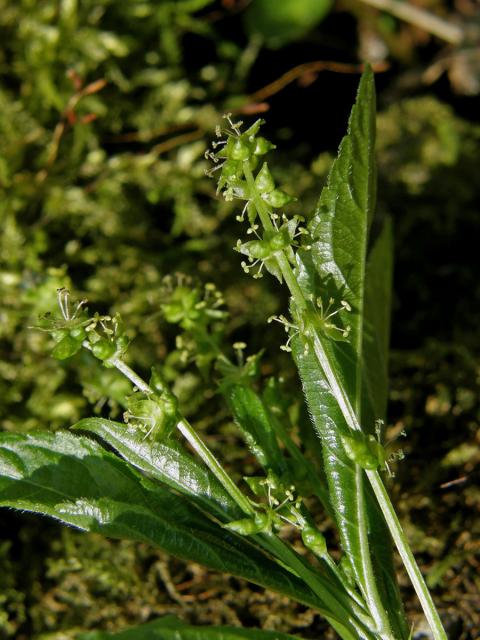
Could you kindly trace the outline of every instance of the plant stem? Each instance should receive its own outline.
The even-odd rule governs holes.
[[[360,637],[369,640],[374,640],[362,620],[367,616],[354,600],[347,600],[345,594],[337,589],[332,589],[330,582],[306,567],[298,555],[274,534],[258,535],[259,540],[264,548],[285,564],[286,568],[302,579],[328,608],[322,611],[325,617],[344,640],[355,640]],[[240,508],[248,515],[253,515],[255,512],[247,497],[241,492],[213,454],[185,418],[181,417],[177,423],[177,428],[208,467]],[[148,395],[153,394],[153,390],[138,374],[118,357],[109,358],[108,363],[122,373],[136,387],[142,392]],[[82,343],[85,348],[91,351],[91,345],[87,340]],[[351,610],[352,605],[355,612]]]
[[[366,514],[363,502],[363,476],[362,469],[357,465],[355,471],[355,477],[358,503],[357,522],[360,534],[360,547],[362,571],[361,587],[371,614],[377,626],[380,637],[389,640],[393,639],[389,619],[382,602],[378,591],[372,565],[368,539],[368,534]],[[340,398],[342,405],[342,413],[350,407],[349,415],[354,418],[355,414],[343,389],[336,377],[323,348],[315,332],[314,337],[315,351],[329,383],[336,398]],[[256,186],[254,177],[247,160],[244,164],[244,173],[249,189],[249,194],[265,230],[271,232],[275,230],[270,216],[271,212],[269,206],[261,197]],[[278,251],[275,255],[283,276],[297,308],[301,311],[306,309],[308,304],[298,284],[288,259],[284,251]],[[350,419],[349,424],[355,424],[354,420]]]
[[[253,515],[254,511],[246,496],[241,492],[216,458],[186,419],[182,417],[177,423],[177,428],[208,467],[217,478],[225,489],[243,511],[248,515]],[[108,363],[122,373],[136,387],[142,392],[148,395],[154,394],[152,388],[133,370],[119,358],[113,357],[108,360]],[[83,341],[83,346],[91,351],[91,344],[87,341]]]
[[[420,601],[425,615],[433,633],[434,640],[448,640],[440,618],[427,587],[410,548],[408,542],[378,471],[367,471],[366,472],[381,508],[391,534],[406,569]]]
[[[321,576],[310,570],[291,548],[280,539],[272,534],[268,534],[262,537],[269,539],[269,545],[272,550],[287,566],[292,568],[315,593],[334,611],[338,611],[339,618],[328,617],[328,621],[340,634],[342,638],[362,638],[366,639],[375,637],[365,624],[354,619],[351,612],[347,608],[349,603],[346,605],[342,604],[341,600],[336,593],[330,594],[330,590],[328,582],[325,583]],[[352,635],[346,624],[353,626],[357,636]],[[355,607],[360,618],[365,619],[365,615],[362,611]],[[348,635],[344,634],[347,630]],[[340,629],[337,627],[340,623]]]

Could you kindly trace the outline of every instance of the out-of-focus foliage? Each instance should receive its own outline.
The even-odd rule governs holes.
[[[250,33],[260,35],[269,47],[276,48],[299,38],[312,29],[327,15],[332,5],[331,0],[283,0],[279,3],[271,0],[255,0],[248,8],[245,14],[246,27]]]
[[[220,117],[212,105],[226,89],[241,50],[232,42],[218,43],[218,65],[207,65],[187,74],[183,65],[183,37],[194,34],[214,47],[215,33],[207,21],[195,18],[193,12],[207,6],[208,2],[117,3],[110,0],[99,2],[0,2],[0,32],[3,44],[0,60],[0,216],[2,232],[0,240],[0,295],[2,302],[0,337],[1,426],[8,429],[29,429],[48,423],[53,427],[78,418],[86,405],[79,392],[78,380],[88,380],[87,398],[102,401],[102,387],[113,382],[110,372],[92,376],[90,360],[74,370],[68,365],[59,368],[44,356],[46,336],[27,329],[50,306],[57,287],[69,285],[72,273],[76,288],[107,309],[114,305],[129,317],[130,329],[138,334],[136,354],[148,353],[148,362],[165,354],[158,323],[148,317],[158,310],[160,283],[164,273],[169,272],[175,255],[174,269],[210,269],[200,254],[220,242],[214,234],[221,223],[222,211],[213,200],[213,186],[204,176],[204,138]]]

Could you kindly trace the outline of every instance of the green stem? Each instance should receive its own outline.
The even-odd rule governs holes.
[[[320,576],[307,567],[292,549],[272,533],[261,537],[268,538],[270,550],[289,567],[295,571],[303,580],[333,611],[337,611],[338,618],[330,616],[325,616],[333,627],[338,631],[342,638],[361,638],[366,640],[375,637],[370,630],[368,624],[372,620],[365,615],[361,608],[355,606],[356,614],[362,621],[354,618],[349,610],[353,603],[347,601],[343,603],[344,597],[339,598],[337,590],[330,594],[331,585]],[[347,625],[352,626],[357,635],[352,637],[352,632],[348,629]],[[343,632],[339,631],[338,624]]]
[[[360,534],[360,546],[362,573],[361,586],[371,614],[374,619],[380,633],[380,637],[386,640],[393,638],[388,617],[378,591],[372,565],[368,539],[368,534],[366,514],[362,498],[363,494],[362,469],[357,466],[355,474],[359,508],[357,514],[357,522]],[[244,164],[244,173],[248,186],[251,199],[257,210],[261,222],[265,230],[271,232],[275,230],[271,218],[271,211],[268,205],[261,197],[256,186],[254,177],[247,160]],[[306,309],[308,304],[298,284],[288,259],[284,251],[278,251],[276,255],[277,262],[297,308],[301,311]],[[327,379],[336,398],[341,397],[343,407],[347,408],[349,402],[342,386],[338,381],[323,348],[319,349],[315,338],[315,351],[323,370],[328,369]],[[355,416],[352,408],[351,413]]]
[[[254,511],[248,499],[238,488],[213,454],[208,448],[192,426],[188,422],[185,418],[181,418],[176,425],[178,429],[203,461],[217,478],[225,489],[242,510],[248,515],[253,515]],[[152,388],[133,370],[119,358],[113,357],[108,360],[108,363],[113,366],[132,382],[132,384],[142,392],[148,395],[154,394]],[[84,341],[83,346],[91,351],[91,346],[88,341]]]
[[[435,640],[448,640],[440,618],[424,580],[412,552],[384,485],[378,471],[367,471],[366,472],[384,516],[393,539],[419,599],[428,622],[431,628]]]
[[[415,559],[409,547],[408,542],[378,472],[370,471],[367,475],[374,491],[388,527],[409,576],[411,580],[433,633],[434,640],[447,640],[440,618]],[[345,390],[341,382],[338,378],[330,362],[319,336],[315,332],[313,340],[314,350],[322,370],[337,401],[348,426],[352,429],[361,431],[361,427]],[[297,308],[301,310],[307,308],[308,304],[297,282],[287,256],[280,252],[276,257],[283,276]],[[256,208],[264,228],[270,231],[274,230],[270,217],[270,212],[268,206],[262,199],[256,188],[255,181],[248,162],[244,162],[244,172],[251,194],[253,203]],[[378,611],[382,618],[384,611]]]

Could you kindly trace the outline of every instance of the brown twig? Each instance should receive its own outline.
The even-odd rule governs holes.
[[[301,64],[291,69],[272,82],[248,96],[248,104],[255,103],[261,103],[284,88],[289,84],[296,80],[309,74],[317,73],[321,71],[330,71],[338,73],[355,74],[361,73],[365,68],[365,64],[353,64],[328,61],[314,61]],[[386,63],[377,63],[372,65],[373,72],[381,72],[386,71],[390,66]]]
[[[61,140],[68,128],[74,125],[78,122],[86,124],[96,119],[96,114],[91,113],[86,115],[79,120],[75,111],[80,101],[86,96],[91,95],[100,91],[106,86],[107,82],[103,79],[95,80],[82,88],[81,80],[76,73],[72,72],[69,76],[76,90],[74,94],[69,99],[65,108],[62,113],[59,121],[55,127],[49,147],[48,153],[44,168],[38,172],[36,178],[37,182],[43,182],[47,177],[52,166],[57,158]]]

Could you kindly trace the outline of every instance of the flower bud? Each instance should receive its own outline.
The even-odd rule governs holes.
[[[272,176],[268,167],[267,163],[264,163],[262,167],[257,175],[255,179],[255,183],[258,189],[261,194],[266,194],[272,192],[275,188],[275,184]]]
[[[310,550],[317,556],[321,557],[326,554],[327,548],[326,540],[322,533],[310,526],[305,526],[301,532],[302,540],[306,548]]]
[[[280,208],[288,204],[294,200],[294,198],[285,192],[279,189],[275,189],[269,193],[263,194],[263,199],[271,206],[275,208]]]
[[[81,342],[75,339],[68,334],[57,343],[52,352],[53,357],[59,360],[63,360],[68,358],[76,354],[80,350],[81,346]]]

